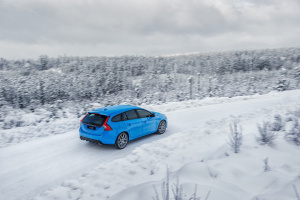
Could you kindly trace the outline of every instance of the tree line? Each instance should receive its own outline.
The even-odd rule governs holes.
[[[284,48],[282,49],[272,49],[209,53],[197,53],[180,55],[160,56],[130,56],[108,57],[81,57],[63,56],[52,58],[42,54],[37,60],[30,59],[8,60],[0,57],[0,107],[7,105],[16,108],[24,108],[47,104],[54,104],[67,101],[81,102],[88,101],[102,101],[108,104],[116,104],[121,102],[136,103],[154,103],[158,101],[179,101],[188,99],[201,98],[209,96],[230,96],[264,93],[274,90],[282,90],[299,88],[300,67],[300,48]]]

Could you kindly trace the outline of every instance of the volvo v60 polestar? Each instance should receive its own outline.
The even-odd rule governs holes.
[[[155,133],[162,134],[166,131],[167,125],[167,117],[163,114],[156,112],[151,112],[142,108],[134,106],[128,105],[119,105],[117,106],[111,106],[97,109],[89,112],[85,115],[81,121],[79,132],[80,134],[80,139],[100,144],[110,144],[115,145],[116,148],[121,149],[125,148],[128,142],[128,141],[150,134]]]

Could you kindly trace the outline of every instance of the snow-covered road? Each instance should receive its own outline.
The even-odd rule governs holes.
[[[236,116],[248,113],[254,113],[258,110],[265,109],[270,109],[284,103],[289,103],[300,102],[300,90],[281,92],[247,98],[242,97],[234,98],[225,102],[221,101],[212,105],[205,105],[197,107],[193,107],[166,112],[169,122],[169,126],[167,132],[162,135],[152,135],[130,142],[128,146],[122,150],[117,150],[111,146],[100,146],[79,140],[77,130],[73,130],[61,135],[56,135],[14,145],[0,149],[0,199],[29,199],[49,188],[59,184],[66,179],[79,176],[82,174],[91,170],[99,164],[109,162],[125,156],[134,149],[145,143],[149,143],[186,129],[195,127],[200,128],[204,127],[205,123],[211,119],[218,120],[228,117],[232,115]]]

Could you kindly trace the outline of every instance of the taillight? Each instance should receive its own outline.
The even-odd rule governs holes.
[[[108,116],[105,121],[103,125],[105,131],[109,131],[113,130],[107,123],[110,117]]]
[[[79,121],[82,122],[84,118],[88,115],[88,113]]]

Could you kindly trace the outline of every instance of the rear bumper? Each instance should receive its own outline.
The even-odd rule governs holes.
[[[80,137],[81,140],[85,140],[93,143],[100,144],[102,145],[103,143],[101,141],[92,139],[90,138],[88,138],[81,136]]]
[[[104,131],[101,133],[94,134],[86,132],[80,127],[79,131],[80,139],[96,143],[107,144],[114,144],[117,136],[115,130],[109,131]]]

